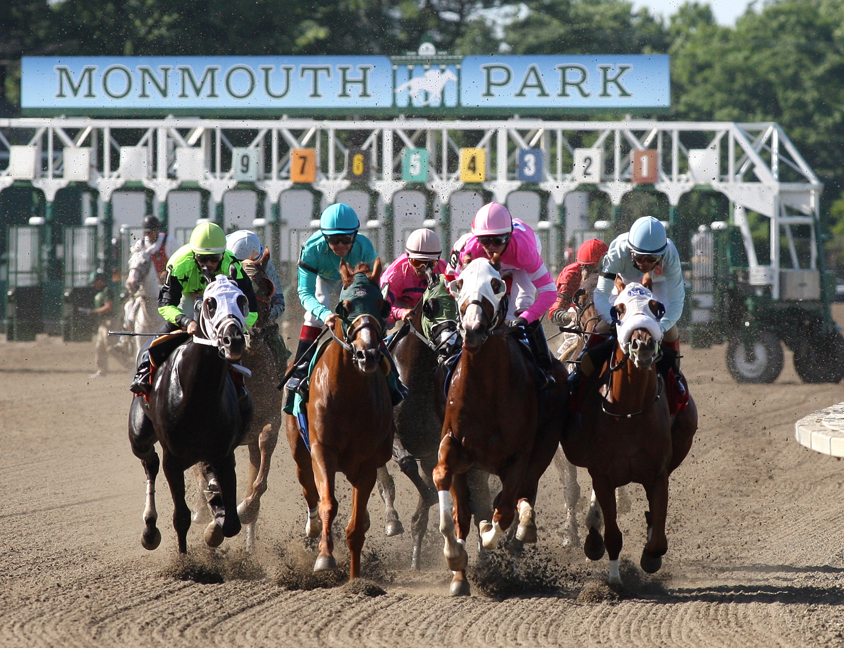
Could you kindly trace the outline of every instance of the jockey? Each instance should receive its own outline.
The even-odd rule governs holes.
[[[284,313],[286,306],[282,285],[277,271],[274,267],[270,258],[268,257],[264,272],[275,288],[275,291],[270,300],[270,309],[268,315],[268,323],[265,327],[268,331],[266,338],[274,357],[279,376],[283,375],[286,362],[290,354],[280,334],[278,321]],[[263,255],[265,249],[259,238],[254,232],[247,230],[239,230],[226,236],[226,249],[233,253],[238,260],[259,260]]]
[[[308,239],[301,250],[298,266],[298,295],[306,312],[295,357],[295,367],[286,385],[290,399],[295,391],[304,397],[306,389],[303,383],[315,349],[310,348],[325,326],[333,326],[337,316],[331,309],[331,302],[337,299],[342,286],[339,271],[340,260],[345,259],[353,269],[360,262],[373,264],[377,256],[374,247],[367,237],[358,233],[360,223],[357,215],[351,207],[339,202],[328,207],[320,217],[320,229]]]
[[[565,267],[560,273],[556,281],[557,299],[548,311],[550,321],[561,326],[568,324],[568,309],[572,304],[574,295],[584,281],[598,270],[598,265],[608,249],[607,245],[598,239],[591,239],[584,242],[578,249],[575,261]]]
[[[395,259],[382,274],[380,280],[381,286],[388,286],[387,300],[391,303],[391,312],[388,323],[410,319],[412,311],[421,298],[428,285],[427,274],[428,268],[436,275],[443,274],[447,266],[441,258],[442,248],[439,236],[431,229],[419,229],[412,232],[407,240],[405,253]]]
[[[675,377],[680,377],[679,357],[679,334],[677,323],[682,314],[685,296],[684,281],[678,252],[661,222],[652,216],[644,216],[633,223],[629,232],[618,236],[611,244],[603,260],[601,272],[594,295],[594,303],[601,320],[593,331],[599,334],[609,333],[614,322],[611,310],[611,298],[616,276],[620,276],[625,283],[642,281],[645,273],[650,273],[654,298],[662,303],[665,309],[660,325],[664,333],[661,345],[662,356],[656,365],[667,381],[669,370],[673,369]],[[589,371],[600,366],[609,356],[615,344],[604,343],[594,344],[590,338],[590,345],[584,348],[580,358],[589,357]],[[569,380],[573,388],[578,384],[582,371],[579,363]]]
[[[151,256],[160,282],[163,282],[167,263],[172,256],[180,246],[177,240],[165,232],[162,232],[160,222],[155,216],[147,215],[143,221],[143,237],[135,242],[131,249],[131,253],[144,250],[151,252]]]
[[[196,227],[191,235],[189,244],[178,249],[168,262],[166,277],[159,294],[158,309],[165,321],[165,326],[161,333],[167,333],[181,329],[192,335],[197,331],[197,322],[179,308],[183,294],[202,294],[209,281],[219,274],[230,276],[247,298],[250,312],[246,319],[246,326],[252,326],[258,318],[257,301],[250,281],[236,257],[226,249],[226,238],[222,229],[214,223],[204,222]],[[148,350],[145,349],[130,389],[135,394],[148,393],[151,388],[149,377],[151,368]]]
[[[539,320],[554,301],[554,283],[540,255],[540,244],[532,229],[520,220],[512,218],[510,213],[504,205],[493,202],[481,207],[472,222],[471,236],[460,240],[464,242],[461,248],[453,250],[450,261],[455,275],[459,276],[461,263],[468,257],[472,259],[480,257],[490,258],[495,253],[500,255],[501,271],[511,271],[513,285],[516,289],[516,297],[511,301],[507,317],[511,325],[525,328],[530,345],[544,380],[539,387],[544,388],[554,384],[552,372],[552,361],[543,329]]]

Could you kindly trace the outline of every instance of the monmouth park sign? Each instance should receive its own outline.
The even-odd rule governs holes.
[[[24,57],[22,61],[22,108],[24,115],[155,116],[178,115],[207,116],[251,115],[327,116],[434,116],[463,117],[510,114],[535,115],[605,111],[644,113],[666,111],[670,106],[669,56],[665,55],[638,55],[436,56],[427,57],[413,56],[394,57],[372,56],[184,57]]]

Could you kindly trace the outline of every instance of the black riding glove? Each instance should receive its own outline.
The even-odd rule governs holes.
[[[525,318],[521,317],[517,317],[508,323],[511,328],[516,328],[518,327],[525,328],[528,326],[528,322]]]

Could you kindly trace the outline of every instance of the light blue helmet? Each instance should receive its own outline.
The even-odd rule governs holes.
[[[353,234],[357,232],[360,226],[358,217],[354,210],[350,206],[340,203],[335,203],[324,210],[320,218],[320,229],[323,235],[348,234]]]
[[[640,254],[650,254],[659,255],[664,253],[667,246],[667,236],[665,228],[659,220],[651,216],[645,216],[636,220],[630,229],[628,236],[628,242],[633,252]]]

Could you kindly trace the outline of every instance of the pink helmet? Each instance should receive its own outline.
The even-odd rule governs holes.
[[[417,229],[410,234],[407,240],[406,249],[409,258],[429,260],[437,261],[440,257],[442,252],[442,245],[439,236],[433,230],[427,229]]]
[[[473,220],[472,225],[472,234],[476,236],[499,235],[506,235],[512,233],[513,227],[511,214],[505,206],[495,202],[491,202],[480,208]]]

